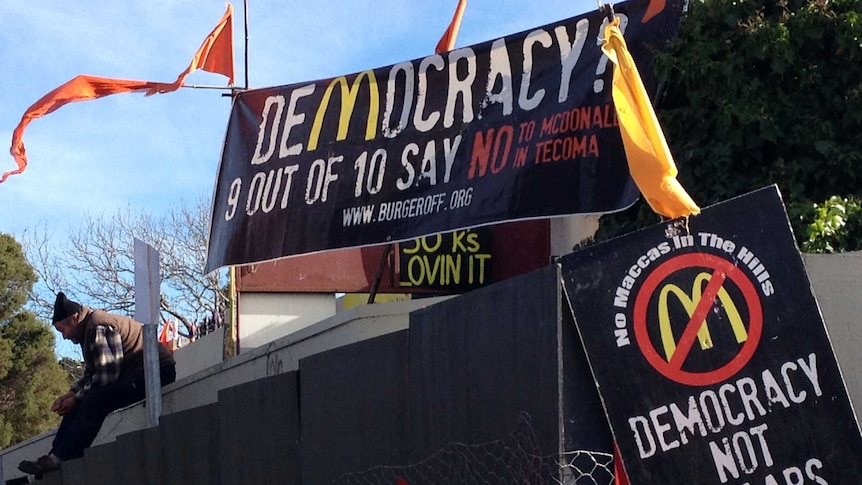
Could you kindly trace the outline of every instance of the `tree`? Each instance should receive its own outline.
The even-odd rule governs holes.
[[[58,364],[54,350],[54,336],[47,324],[38,321],[33,313],[22,310],[28,294],[36,280],[36,275],[26,260],[20,244],[9,235],[0,233],[0,449],[57,426],[59,418],[49,410],[54,399],[68,388],[67,377]]]
[[[36,274],[23,256],[20,244],[13,238],[6,234],[0,233],[0,323],[8,320],[27,302],[28,294],[36,280]]]
[[[140,239],[155,248],[160,253],[161,299],[162,321],[177,320],[189,329],[192,323],[213,315],[215,310],[224,308],[228,300],[224,272],[214,272],[208,275],[203,274],[205,260],[208,223],[208,205],[201,198],[191,206],[184,204],[159,217],[133,213],[128,210],[118,212],[110,217],[85,217],[83,222],[64,236],[70,245],[60,251],[53,243],[53,235],[43,228],[37,228],[24,237],[27,254],[43,283],[32,298],[39,313],[45,315],[50,313],[55,293],[63,291],[89,306],[107,311],[129,315],[134,314],[134,239]]]
[[[59,360],[59,365],[63,370],[67,376],[69,385],[70,387],[82,378],[84,373],[84,362],[67,357],[64,357]]]
[[[847,234],[859,226],[861,214],[852,210],[859,205],[861,194],[859,168],[862,157],[862,67],[860,0],[747,0],[732,2],[721,0],[693,1],[676,38],[661,49],[656,62],[659,77],[664,80],[664,88],[657,100],[657,112],[679,168],[679,180],[702,207],[776,182],[788,208],[796,238],[803,249],[813,251],[862,250],[862,240],[846,236],[838,247],[823,241],[832,236],[822,231],[839,224],[838,233]],[[658,220],[642,207],[610,223],[609,232],[617,232]]]

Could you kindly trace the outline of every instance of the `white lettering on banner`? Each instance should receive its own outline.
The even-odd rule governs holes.
[[[387,153],[385,149],[379,148],[372,156],[369,164],[367,151],[362,152],[353,165],[357,174],[356,179],[354,196],[358,198],[362,195],[363,181],[365,182],[364,187],[368,194],[377,194],[382,188],[385,174],[385,170],[387,159]]]
[[[399,134],[407,127],[410,113],[414,96],[415,73],[412,62],[403,62],[393,66],[390,71],[389,77],[387,83],[386,104],[383,117],[382,126],[382,130],[385,137],[389,138],[393,138]],[[397,92],[397,77],[400,72],[404,73],[405,86],[403,92],[401,113],[398,124],[395,128],[391,128],[391,120],[392,114],[395,104],[395,96]]]
[[[558,101],[563,104],[568,98],[570,82],[573,70],[580,56],[585,43],[589,27],[589,23],[586,19],[582,19],[576,25],[576,33],[573,42],[569,43],[569,34],[567,30],[564,26],[559,26],[554,30],[560,49],[560,55],[562,68]]]
[[[356,226],[373,222],[374,220],[373,216],[374,212],[374,205],[369,206],[351,207],[343,210],[343,227]]]
[[[430,187],[438,184],[437,144],[434,140],[430,140],[426,144],[422,159],[417,163],[412,159],[420,153],[420,146],[415,143],[408,143],[402,152],[401,163],[405,173],[396,180],[396,189],[403,191],[414,186],[418,186],[422,180],[427,180]],[[447,138],[443,140],[443,183],[448,183],[451,175],[451,170],[456,154],[461,142],[461,135],[457,135],[454,139]],[[416,164],[420,167],[419,177],[416,177]]]
[[[775,288],[763,263],[748,249],[731,240],[709,232],[700,232],[696,235],[675,235],[668,241],[664,241],[650,248],[629,267],[613,294],[613,306],[623,310],[614,314],[613,333],[617,347],[624,347],[630,345],[629,330],[629,315],[624,312],[636,295],[632,295],[640,279],[651,272],[651,266],[657,266],[660,258],[676,250],[690,250],[700,248],[709,248],[718,250],[738,267],[747,269],[760,285],[760,292],[767,297],[775,294]],[[691,294],[696,294],[694,286]]]
[[[256,148],[250,163],[254,165],[265,163],[274,154],[275,142],[281,121],[282,114],[285,102],[284,96],[279,95],[268,97],[265,102],[261,116],[261,125],[260,123]],[[266,134],[266,127],[271,117],[273,119],[272,124],[268,147],[265,153],[260,152],[262,148]],[[270,116],[273,106],[276,108],[274,114]]]
[[[299,165],[289,165],[276,170],[264,171],[253,174],[250,186],[249,193],[246,199],[246,214],[251,216],[261,209],[266,214],[275,208],[276,201],[281,200],[279,208],[283,210],[288,206],[294,173],[299,169]],[[227,199],[228,209],[224,215],[224,220],[229,221],[235,216],[242,189],[242,178],[237,178],[232,181]]]
[[[258,172],[252,178],[249,196],[246,205],[246,211],[247,215],[252,216],[260,209],[265,213],[271,212],[275,207],[281,193],[280,209],[284,209],[288,206],[290,192],[293,180],[293,174],[299,169],[298,165],[291,165],[267,172]]]
[[[449,128],[453,126],[455,119],[455,111],[458,99],[460,96],[462,104],[461,122],[466,123],[472,122],[474,116],[472,90],[472,86],[476,78],[477,63],[474,51],[468,47],[451,51],[448,56],[449,66],[449,89],[443,123],[444,127]],[[466,75],[462,78],[458,77],[459,70],[458,65],[462,59],[466,65]]]
[[[523,48],[523,71],[520,93],[518,100],[520,107],[526,111],[530,111],[538,107],[544,97],[545,93],[545,89],[539,89],[532,95],[529,94],[532,70],[533,58],[533,45],[537,43],[546,48],[550,48],[553,42],[549,33],[541,28],[528,34],[524,41]]]
[[[770,275],[758,258],[747,248],[743,246],[740,249],[737,255],[738,259],[751,270],[761,284],[761,289],[765,296],[768,296],[774,293],[775,289],[770,279]]]
[[[761,290],[765,296],[769,296],[774,293],[774,288],[769,273],[761,262],[750,250],[743,246],[739,250],[736,257],[742,264],[748,267],[761,285]],[[719,249],[731,255],[735,252],[737,245],[732,241],[721,237],[715,234],[704,232],[698,233],[700,245]]]
[[[824,464],[817,458],[810,458],[801,466],[790,466],[779,471],[770,472],[757,482],[745,481],[740,485],[805,485],[810,483],[817,485],[830,485],[820,474]],[[755,452],[756,446],[752,446],[752,448],[740,449],[739,453],[747,453],[748,455],[739,456],[734,460],[726,461],[722,464],[729,467],[723,473],[719,473],[719,478],[723,484],[732,479],[738,479],[741,471],[748,476],[758,469],[759,463],[753,460],[751,464],[742,465],[743,460],[749,460],[756,459],[756,455],[749,454]],[[735,443],[732,452],[737,453],[737,447]],[[721,459],[726,460],[726,456]]]
[[[721,439],[722,448],[714,440],[708,444],[722,484],[726,483],[728,471],[734,478],[739,478],[739,470],[750,476],[759,466],[758,455],[762,458],[764,466],[769,467],[773,466],[774,462],[766,440],[763,433],[769,428],[765,423],[761,425],[751,428],[747,431],[741,431],[734,433],[732,437],[725,437]],[[756,440],[752,440],[752,436],[757,436]]]
[[[233,220],[240,209],[249,217],[287,209],[294,184],[305,187],[304,200],[307,206],[335,201],[334,194],[352,193],[358,205],[343,208],[345,226],[400,218],[411,200],[402,201],[396,210],[395,202],[369,204],[364,200],[392,186],[402,192],[425,185],[433,187],[450,183],[456,159],[466,150],[481,148],[470,159],[469,179],[525,166],[532,157],[532,148],[515,144],[536,143],[536,163],[569,161],[599,154],[597,150],[574,153],[574,136],[585,143],[591,135],[572,133],[569,139],[555,145],[546,137],[556,137],[557,133],[538,133],[535,119],[522,123],[516,135],[514,125],[501,125],[478,134],[472,146],[463,146],[463,132],[439,139],[405,144],[400,153],[388,153],[386,147],[372,147],[359,154],[334,150],[331,141],[347,140],[350,131],[364,125],[365,142],[380,138],[393,139],[408,131],[424,133],[487,117],[493,108],[498,116],[510,116],[516,108],[527,112],[552,103],[571,103],[572,80],[582,55],[592,20],[580,19],[576,23],[536,29],[524,36],[496,39],[481,53],[470,47],[393,65],[386,70],[366,70],[350,78],[342,75],[323,83],[319,82],[281,89],[255,103],[260,115],[256,143],[246,158],[249,166],[263,166],[279,159],[280,165],[249,173],[233,180],[224,196],[227,207],[222,215],[225,221]],[[577,112],[578,124],[566,125],[570,131],[598,129],[617,125],[610,119],[603,122],[598,110],[610,110],[609,106],[589,106]],[[472,188],[448,191],[441,210],[466,208],[472,199]],[[326,147],[326,153],[306,162],[284,163],[292,158]],[[354,183],[354,191],[333,190],[334,185]],[[399,169],[393,174],[386,166],[389,158]],[[356,157],[353,164],[342,163],[345,156]],[[326,117],[338,117],[335,123],[323,121]],[[571,109],[566,107],[567,120],[571,120]],[[546,80],[558,78],[559,86]]]
[[[629,424],[642,459],[650,458],[660,451],[664,452],[690,443],[691,438],[697,435],[704,437],[722,432],[728,423],[735,426],[756,420],[777,409],[787,409],[796,404],[800,404],[810,397],[809,391],[818,397],[822,395],[816,364],[816,354],[812,353],[807,357],[782,364],[778,372],[783,378],[779,381],[770,369],[762,371],[759,383],[751,377],[742,377],[734,382],[724,383],[717,390],[707,389],[697,395],[689,396],[683,405],[672,403],[655,408],[644,415],[629,418]],[[784,395],[794,395],[793,401],[786,399]]]
[[[416,104],[416,109],[413,120],[415,129],[420,132],[426,132],[433,129],[440,117],[440,113],[435,111],[431,113],[428,117],[424,116],[425,105],[428,92],[427,72],[429,67],[435,67],[438,71],[442,71],[445,66],[442,56],[438,55],[433,55],[423,59],[419,64],[418,77],[418,88]]]
[[[442,208],[446,198],[446,192],[419,198],[413,198],[401,201],[387,202],[380,203],[378,214],[376,221],[389,221],[399,219],[412,218],[438,212]]]
[[[419,146],[415,143],[408,143],[405,147],[402,153],[401,163],[406,173],[404,176],[400,177],[396,180],[396,188],[402,191],[408,189],[413,186],[415,178],[415,170],[410,157],[417,155],[419,152]]]
[[[635,264],[631,266],[625,277],[623,279],[621,285],[617,288],[614,300],[614,306],[621,308],[625,308],[628,303],[628,298],[637,278],[640,277],[644,270],[648,268],[652,262],[656,261],[661,256],[667,254],[671,251],[671,245],[667,242],[663,242],[650,249],[642,256],[638,258]]]
[[[285,120],[283,133],[281,139],[279,153],[279,158],[283,159],[292,155],[298,155],[302,152],[303,146],[301,142],[288,147],[288,141],[291,129],[295,126],[302,124],[305,120],[306,116],[304,112],[296,113],[297,101],[299,98],[308,96],[314,93],[316,85],[312,84],[294,90],[291,95]]]
[[[554,28],[553,35],[544,29],[534,30],[523,39],[519,90],[515,92],[507,38],[494,40],[485,60],[489,66],[487,78],[478,81],[479,59],[472,48],[455,49],[444,55],[435,54],[421,59],[416,67],[412,62],[399,63],[390,68],[385,84],[375,82],[372,71],[363,71],[349,87],[344,76],[332,80],[326,92],[330,94],[334,85],[340,83],[342,93],[350,99],[340,99],[342,106],[338,124],[338,141],[345,136],[354,110],[360,82],[368,82],[373,105],[368,108],[374,120],[379,109],[379,89],[385,89],[383,118],[379,122],[380,134],[389,139],[402,134],[412,120],[413,128],[422,134],[442,126],[448,128],[459,122],[469,123],[477,116],[475,110],[483,111],[492,104],[500,104],[503,116],[511,114],[515,99],[522,110],[532,111],[546,101],[546,88],[533,89],[534,58],[539,50],[556,48],[558,52],[559,90],[555,99],[559,104],[568,101],[571,79],[582,53],[590,23],[588,19],[581,19],[573,26],[561,25]],[[270,161],[278,140],[280,159],[300,155],[305,148],[300,141],[290,142],[290,130],[307,122],[306,111],[316,109],[311,106],[298,111],[298,101],[315,93],[316,85],[312,84],[293,89],[287,103],[283,94],[271,95],[263,104],[256,148],[250,162],[254,165]],[[441,84],[446,100],[443,112],[425,110],[431,94],[428,81],[429,69],[445,74],[447,82]],[[331,101],[328,95],[317,106],[318,113],[309,138],[308,150],[316,150],[322,126],[322,112]],[[474,103],[473,87],[477,81],[484,84],[485,98]],[[366,140],[374,138],[376,130],[366,129]],[[397,115],[397,125],[393,126],[395,110],[400,104],[400,111]]]
[[[284,96],[280,95],[267,97],[264,106],[255,151],[250,163],[256,165],[268,162],[274,152],[274,150],[285,104]],[[296,89],[291,92],[289,105],[285,116],[284,127],[281,138],[279,153],[279,158],[285,158],[291,155],[299,155],[302,151],[302,144],[298,143],[289,147],[287,145],[291,129],[295,126],[302,124],[305,120],[305,113],[296,113],[297,102],[299,98],[312,95],[316,87],[313,83]],[[265,153],[261,152],[266,134],[265,128],[270,118],[273,120],[269,138],[269,143]],[[276,109],[272,116],[269,115],[274,105]]]
[[[225,221],[230,221],[235,216],[240,194],[241,194],[242,182],[242,178],[237,178],[232,181],[228,195],[227,203],[229,209],[225,212],[224,217]]]
[[[504,39],[497,39],[492,44],[489,63],[489,73],[486,88],[486,95],[481,107],[483,111],[489,105],[498,103],[502,104],[502,115],[510,115],[513,110],[513,102],[511,96],[513,90],[511,66]],[[499,92],[493,92],[493,89],[499,78],[501,86]],[[482,118],[481,110],[478,117]]]
[[[334,170],[334,164],[343,162],[343,156],[330,157],[326,162],[322,159],[315,160],[312,164],[307,183],[305,197],[306,204],[312,205],[319,200],[323,202],[327,201],[330,185],[334,181],[338,180],[338,176]]]

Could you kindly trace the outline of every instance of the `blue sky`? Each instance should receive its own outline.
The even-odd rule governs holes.
[[[231,103],[216,90],[185,88],[173,93],[146,97],[135,93],[115,95],[96,100],[69,104],[44,117],[31,122],[24,136],[29,165],[23,174],[12,176],[0,186],[0,231],[17,236],[39,224],[52,232],[59,248],[64,234],[85,216],[111,215],[122,209],[157,215],[182,202],[211,197]],[[169,0],[121,2],[71,2],[67,0],[41,0],[37,3],[13,0],[0,3],[0,167],[0,173],[16,167],[8,151],[12,133],[27,108],[48,92],[79,74],[151,81],[173,81],[226,10],[224,0]],[[250,88],[290,84],[341,75],[426,56],[431,53],[453,14],[457,0],[319,0],[312,2],[249,0],[248,73]],[[493,39],[596,9],[596,2],[583,0],[469,0],[456,45],[462,46]],[[238,86],[245,85],[243,3],[234,1],[234,42]],[[223,77],[197,70],[186,79],[187,84],[226,85]]]
[[[39,223],[60,234],[83,215],[113,214],[118,209],[158,213],[182,200],[211,194],[231,102],[218,91],[188,88],[172,93],[147,97],[137,93],[116,95],[92,101],[69,104],[29,125],[24,138],[30,163],[25,172],[0,185],[0,231],[17,235]],[[46,93],[79,74],[153,81],[171,81],[186,67],[199,44],[223,14],[226,5],[222,0],[133,2],[70,2],[66,0],[40,0],[39,5],[21,1],[4,2],[0,8],[0,142],[0,171],[16,167],[7,150],[13,130],[28,107]],[[296,2],[265,0],[249,1],[249,86],[254,88],[303,82],[383,66],[429,54],[452,16],[457,1],[376,0]],[[563,0],[469,0],[458,41],[461,47],[576,15],[596,8],[595,2]],[[235,3],[235,44],[238,84],[244,84],[243,3]],[[224,85],[224,77],[197,70],[186,80],[189,84]]]

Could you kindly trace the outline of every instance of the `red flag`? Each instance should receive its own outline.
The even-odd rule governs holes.
[[[233,6],[228,3],[226,12],[212,31],[205,39],[193,57],[188,67],[177,78],[173,83],[166,83],[159,86],[157,92],[162,93],[172,92],[180,88],[188,75],[195,70],[199,69],[218,74],[222,74],[228,78],[228,85],[234,85],[233,31],[232,24]]]
[[[159,336],[158,341],[168,349],[173,351],[173,339],[171,335],[171,331],[173,330],[173,323],[170,321],[166,321],[163,326],[162,330]]]
[[[30,121],[50,113],[69,103],[74,102],[91,100],[114,94],[130,92],[143,92],[147,95],[170,92],[179,89],[187,75],[196,69],[201,69],[211,72],[224,75],[229,78],[229,84],[233,83],[234,72],[233,67],[232,24],[232,6],[227,3],[227,11],[219,22],[203,43],[194,56],[190,65],[177,79],[174,83],[166,83],[108,78],[85,75],[79,75],[45,95],[28,108],[13,133],[10,152],[18,168],[4,173],[0,179],[1,184],[11,175],[22,173],[27,165],[26,151],[23,142],[24,131]]]
[[[457,6],[452,20],[450,24],[439,41],[435,49],[435,53],[439,54],[454,49],[455,43],[460,27],[461,22],[466,5],[466,0],[460,0]]]
[[[10,151],[19,169],[5,172],[0,179],[0,184],[7,179],[10,175],[22,173],[27,165],[26,151],[23,142],[23,134],[26,127],[33,119],[41,117],[54,111],[68,103],[96,99],[113,94],[129,92],[148,92],[157,87],[158,83],[142,81],[115,79],[84,75],[79,75],[42,97],[27,110],[13,133]]]
[[[614,444],[614,450],[613,457],[614,467],[615,485],[629,485],[628,478],[623,467],[620,452],[615,442]]]

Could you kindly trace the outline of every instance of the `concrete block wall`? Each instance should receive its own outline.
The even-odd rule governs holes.
[[[858,418],[862,412],[862,339],[862,251],[834,254],[804,254],[803,259],[834,350]]]

